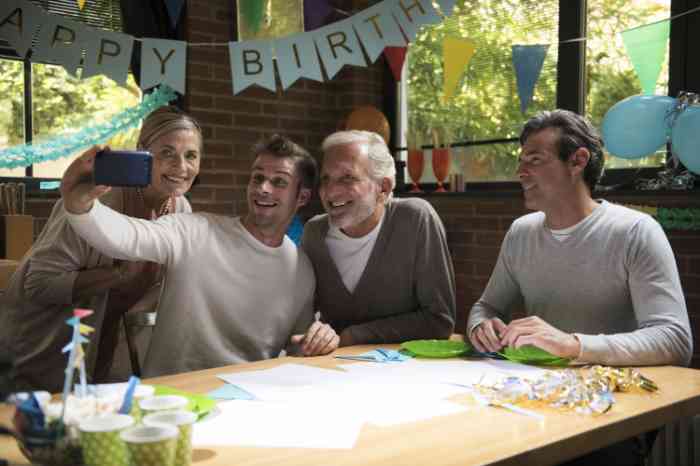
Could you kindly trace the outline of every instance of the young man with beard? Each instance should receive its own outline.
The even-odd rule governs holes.
[[[341,131],[331,135],[323,143],[323,160],[319,192],[326,214],[311,219],[305,227],[301,245],[311,260],[317,277],[316,304],[324,320],[339,334],[339,346],[373,343],[390,343],[423,338],[448,338],[453,331],[455,320],[455,301],[454,274],[443,225],[434,209],[422,199],[393,199],[392,193],[395,183],[395,165],[386,145],[379,135],[365,131]],[[304,351],[312,351],[329,343],[319,336],[304,343]]]
[[[313,319],[313,300],[315,281],[309,260],[285,235],[285,231],[298,208],[308,202],[316,178],[316,164],[306,151],[285,137],[274,136],[266,143],[255,147],[251,177],[247,189],[248,213],[242,218],[203,213],[170,215],[151,223],[121,215],[96,200],[110,188],[94,185],[90,180],[97,148],[90,149],[67,168],[60,188],[71,226],[87,241],[97,249],[119,259],[152,261],[166,266],[165,281],[158,311],[158,318],[144,367],[144,376],[151,377],[276,357],[291,341],[294,334],[294,341],[330,334],[329,343],[335,342],[332,328]],[[331,344],[306,354],[324,354],[336,347]]]

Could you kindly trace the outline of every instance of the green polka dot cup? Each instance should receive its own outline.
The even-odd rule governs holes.
[[[158,395],[146,398],[139,401],[139,405],[142,415],[143,416],[157,412],[187,410],[187,406],[189,402],[187,398],[177,395]]]
[[[86,466],[127,466],[126,446],[120,437],[120,433],[134,424],[134,420],[131,416],[119,414],[106,414],[85,419],[79,424],[80,440],[84,462]]]
[[[140,384],[136,386],[133,397],[133,401],[130,413],[129,413],[137,422],[141,420],[142,416],[142,412],[139,405],[140,401],[154,396],[155,387],[148,385],[142,385]]]
[[[197,415],[190,411],[167,411],[150,414],[144,417],[143,422],[146,426],[154,425],[156,426],[164,424],[171,425],[177,427],[179,431],[175,456],[174,466],[190,466],[192,461],[192,428],[197,419]]]
[[[178,429],[171,425],[162,424],[149,426],[143,425],[124,430],[120,435],[121,439],[126,443],[127,451],[128,466],[173,466],[174,462],[178,435]]]

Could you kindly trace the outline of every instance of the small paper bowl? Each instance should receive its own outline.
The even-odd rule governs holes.
[[[140,409],[144,415],[157,412],[168,411],[177,411],[185,409],[190,401],[186,398],[178,395],[158,395],[156,396],[150,397],[139,400],[139,405]]]

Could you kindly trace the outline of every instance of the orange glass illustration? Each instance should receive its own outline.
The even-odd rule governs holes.
[[[434,174],[437,181],[437,188],[435,192],[447,192],[443,185],[443,182],[448,175],[450,166],[449,152],[449,148],[444,147],[442,148],[434,148],[432,152],[432,165]]]
[[[420,188],[418,184],[422,176],[424,167],[424,152],[420,149],[408,149],[407,164],[408,172],[413,184],[410,192],[416,193],[423,192]]]

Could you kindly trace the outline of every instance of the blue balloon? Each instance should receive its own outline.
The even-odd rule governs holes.
[[[672,152],[677,155],[681,162],[693,173],[700,174],[700,107],[690,106],[683,111],[676,120],[672,128]]]
[[[609,109],[603,120],[601,130],[603,139],[608,152],[615,156],[628,159],[635,159],[650,155],[667,142],[669,126],[667,118],[668,113],[676,104],[676,99],[666,96],[637,95],[622,100]]]

